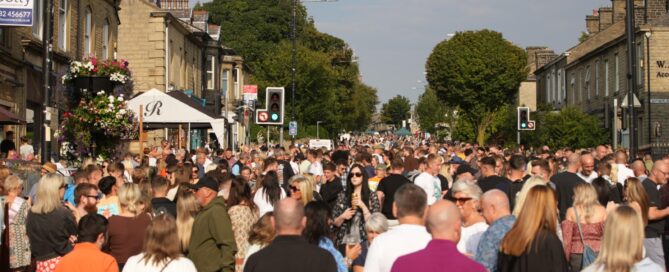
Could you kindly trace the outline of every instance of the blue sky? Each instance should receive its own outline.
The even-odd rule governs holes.
[[[486,28],[501,32],[509,40],[523,48],[530,46],[547,46],[559,53],[575,45],[581,32],[585,30],[585,17],[601,6],[610,5],[610,0],[352,0],[339,0],[325,3],[311,2],[304,3],[320,31],[332,34],[347,41],[359,58],[359,63],[364,82],[378,89],[379,101],[383,103],[396,95],[404,95],[414,102],[423,91],[425,83],[424,66],[427,58],[435,45],[457,31],[476,30]]]

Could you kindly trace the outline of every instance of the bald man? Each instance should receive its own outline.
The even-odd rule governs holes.
[[[647,178],[648,177],[646,168],[643,160],[639,159],[637,159],[631,164],[631,168],[634,173],[634,176],[638,178],[639,180],[643,180]]]
[[[489,271],[496,271],[497,258],[501,241],[506,234],[511,228],[515,222],[516,218],[510,212],[509,200],[505,193],[500,190],[495,189],[487,192],[482,195],[481,202],[482,212],[486,221],[490,226],[483,234],[478,245],[474,260],[480,263]]]
[[[456,245],[460,238],[461,224],[462,226],[461,216],[458,207],[452,202],[445,200],[440,200],[432,205],[429,209],[426,221],[426,226],[432,237],[426,248],[418,251],[398,258],[394,263],[391,272],[416,271],[428,272],[433,271],[442,271],[446,268],[450,271],[472,271],[481,272],[486,271],[484,267],[462,254],[458,251]]]
[[[591,154],[585,154],[580,157],[580,164],[581,168],[580,170],[577,174],[581,179],[588,183],[592,183],[592,181],[598,177],[598,173],[594,171],[595,165],[595,160]]]
[[[306,219],[304,215],[304,207],[300,202],[291,198],[285,198],[277,203],[274,208],[274,215],[271,220],[276,232],[276,238],[265,248],[250,256],[244,268],[244,272],[285,271],[322,271],[333,272],[337,271],[337,265],[332,255],[327,251],[315,245],[309,244],[301,235],[306,223]]]
[[[556,187],[556,191],[558,202],[559,215],[561,220],[565,220],[567,208],[572,207],[574,195],[573,189],[580,183],[586,183],[577,174],[581,166],[581,155],[573,153],[567,157],[567,166],[566,171],[554,175],[550,180]]]
[[[665,219],[669,214],[669,210],[661,200],[661,196],[658,187],[665,184],[669,175],[669,165],[658,159],[654,164],[652,168],[651,173],[648,178],[641,182],[645,190],[649,200],[648,223],[645,229],[644,247],[645,247],[647,256],[654,262],[665,268],[664,251],[662,241],[662,237],[664,233],[665,223]]]

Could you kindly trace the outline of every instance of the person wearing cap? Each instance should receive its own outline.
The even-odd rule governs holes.
[[[235,270],[235,261],[234,257],[237,251],[236,243],[234,238],[231,221],[225,205],[225,200],[221,197],[217,196],[219,185],[215,180],[205,176],[198,181],[198,183],[187,185],[194,191],[198,203],[202,208],[194,220],[192,228],[192,234],[190,240],[188,258],[192,260],[198,271],[223,271],[230,272]]]
[[[466,164],[461,164],[457,169],[454,175],[454,180],[457,181],[461,181],[459,180],[465,181],[472,182],[476,180],[475,176],[478,172],[479,171],[475,169],[470,166],[471,165],[464,163]]]
[[[387,165],[383,163],[379,163],[376,167],[376,175],[368,180],[368,184],[369,186],[371,191],[376,191],[380,181],[387,176],[387,169],[388,169]]]
[[[50,162],[47,162],[42,165],[41,170],[41,175],[42,177],[48,174],[53,173],[57,173],[57,169],[56,165]],[[32,201],[34,203],[36,197],[37,189],[39,182],[34,184],[31,188],[29,192],[29,197]]]

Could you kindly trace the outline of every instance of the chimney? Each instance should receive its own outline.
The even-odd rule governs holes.
[[[613,24],[613,11],[611,7],[601,7],[599,10],[599,31],[602,31],[607,28]]]
[[[616,23],[620,21],[624,21],[626,16],[626,12],[625,8],[626,4],[626,0],[612,0],[612,3],[613,19],[612,23]]]
[[[587,16],[586,17],[586,29],[589,35],[592,35],[598,33],[600,29],[600,16],[594,15],[589,15]]]

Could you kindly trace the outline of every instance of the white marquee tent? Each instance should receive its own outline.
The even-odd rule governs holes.
[[[175,127],[180,124],[184,124],[188,126],[188,131],[192,128],[206,128],[211,127],[217,138],[220,144],[224,142],[225,119],[206,109],[192,99],[182,91],[174,91],[165,93],[156,89],[151,89],[136,96],[127,102],[127,107],[138,115],[140,111],[140,107],[143,107],[143,122],[145,127],[150,128],[160,128]]]

